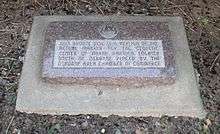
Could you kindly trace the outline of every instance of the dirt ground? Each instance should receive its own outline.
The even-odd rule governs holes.
[[[50,134],[57,133],[111,133],[119,134],[126,133],[130,134],[155,133],[188,133],[192,134],[197,133],[220,133],[220,0],[129,0],[43,0],[0,0],[0,133],[16,133],[20,134],[27,133],[38,133],[42,134],[46,133]],[[147,117],[124,117],[113,115],[106,118],[98,115],[84,115],[70,116],[68,115],[56,116],[20,113],[15,110],[17,88],[26,49],[27,40],[30,32],[33,16],[38,15],[98,15],[96,14],[111,15],[109,14],[128,15],[183,16],[189,44],[193,60],[193,64],[198,73],[199,81],[201,86],[200,91],[204,106],[208,114],[206,118],[202,119],[187,117],[178,117],[162,116],[161,118]]]

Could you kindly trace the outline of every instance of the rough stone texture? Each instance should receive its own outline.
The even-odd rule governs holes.
[[[178,17],[121,17],[114,17],[111,19],[147,20],[161,22],[167,22],[171,33],[171,38],[174,44],[176,64],[176,81],[174,84],[165,86],[149,86],[141,88],[129,87],[96,86],[88,85],[73,85],[53,84],[45,82],[41,77],[41,71],[43,51],[43,41],[45,29],[50,22],[59,21],[72,21],[76,19],[82,20],[87,18],[94,19],[98,17],[93,17],[53,16],[49,17],[45,16],[43,17],[35,17],[29,42],[24,65],[20,81],[16,107],[16,110],[29,113],[54,114],[99,114],[103,116],[114,114],[125,116],[160,116],[164,114],[174,116],[190,116],[203,118],[205,115],[201,102],[200,95],[193,68],[189,49],[188,47],[182,19]],[[98,16],[99,20],[107,19],[109,16],[103,17]]]
[[[175,66],[172,41],[171,42],[169,28],[167,22],[154,22],[143,20],[138,20],[116,19],[112,20],[110,16],[109,18],[101,19],[88,18],[84,20],[80,19],[72,21],[58,21],[50,23],[47,27],[46,30],[44,45],[43,73],[42,74],[43,78],[52,83],[73,83],[85,85],[85,84],[96,85],[106,85],[129,86],[133,86],[138,87],[145,86],[150,84],[154,85],[169,84],[173,84],[175,80]],[[53,66],[54,48],[56,40],[72,40],[70,39],[79,40],[106,40],[99,33],[99,27],[106,24],[110,24],[118,28],[118,35],[110,40],[162,40],[163,44],[164,57],[165,61],[165,68],[156,67],[146,68],[145,69],[141,68],[122,68],[69,68],[54,68]],[[127,76],[121,75],[126,71]],[[155,72],[154,76],[152,76],[152,72]],[[160,72],[157,75],[156,72]],[[95,72],[97,73],[90,73]]]

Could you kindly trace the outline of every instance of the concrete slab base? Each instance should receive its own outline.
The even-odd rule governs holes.
[[[103,17],[99,16],[90,16],[86,17],[74,16],[39,16],[34,18],[34,22],[29,40],[28,47],[19,86],[17,99],[16,110],[29,113],[50,114],[99,114],[103,116],[107,116],[113,114],[124,116],[159,116],[163,115],[178,116],[189,116],[203,118],[206,114],[202,106],[200,95],[194,72],[190,53],[187,42],[182,19],[178,17],[127,17],[107,16]],[[177,76],[175,84],[167,86],[150,86],[142,88],[129,88],[105,86],[70,85],[52,84],[45,82],[41,77],[41,73],[43,53],[43,42],[45,34],[45,29],[50,22],[59,21],[71,21],[75,20],[86,21],[88,20],[93,21],[98,20],[102,21],[106,20],[129,21],[144,21],[148,20],[151,21],[168,22],[170,28],[172,39],[175,49],[175,55],[177,72]]]

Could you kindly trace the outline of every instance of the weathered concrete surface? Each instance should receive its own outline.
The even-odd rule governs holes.
[[[44,82],[41,78],[41,73],[43,50],[43,40],[46,26],[51,22],[56,21],[71,21],[75,20],[98,19],[102,20],[111,18],[109,16],[103,17],[79,17],[67,16],[63,17],[59,16],[54,16],[50,17],[44,16],[46,17],[35,17],[29,41],[25,62],[23,68],[19,86],[16,108],[16,110],[29,113],[52,114],[99,114],[103,116],[114,114],[125,116],[160,116],[164,114],[174,116],[190,116],[203,118],[205,115],[202,105],[199,91],[195,76],[189,49],[188,47],[182,19],[178,17],[125,17],[113,17],[110,19],[127,20],[146,20],[168,22],[171,32],[172,39],[174,44],[176,55],[175,54],[177,72],[175,84],[167,86],[161,86],[159,87],[151,86],[143,88],[119,88],[107,86],[85,86],[53,84]]]

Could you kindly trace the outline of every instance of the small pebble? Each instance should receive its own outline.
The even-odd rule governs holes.
[[[90,119],[90,116],[85,117],[88,119]]]
[[[24,56],[19,56],[19,61],[24,61],[25,57],[24,59]]]
[[[88,122],[86,121],[81,124],[83,128],[89,127],[88,126]]]
[[[6,71],[2,70],[2,73],[4,76],[8,73]]]
[[[30,35],[27,34],[23,34],[23,38],[24,40],[28,40],[28,36]]]
[[[211,125],[211,121],[208,119],[206,119],[206,122],[207,126]]]
[[[92,11],[92,9],[90,5],[86,5],[86,9],[88,9],[88,11]]]
[[[141,130],[140,129],[136,129],[135,132],[135,134],[143,134]]]
[[[77,124],[76,123],[73,123],[69,125],[75,127]]]
[[[105,133],[105,129],[103,129],[105,128],[101,129],[101,133]]]
[[[21,134],[21,130],[20,129],[16,129],[16,127],[12,132],[12,133]]]

